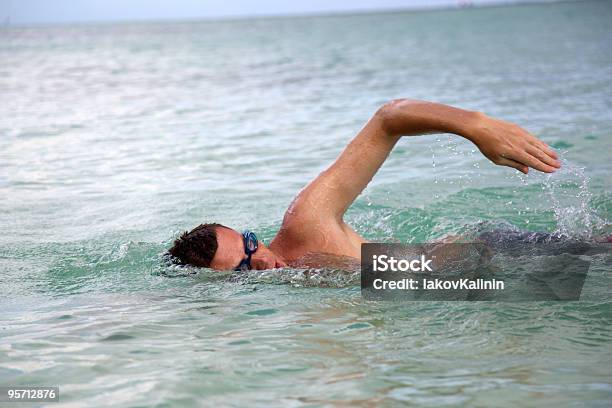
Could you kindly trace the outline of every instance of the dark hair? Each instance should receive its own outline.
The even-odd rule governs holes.
[[[225,227],[220,224],[213,223],[211,224],[202,224],[196,227],[192,230],[188,232],[184,232],[179,238],[175,240],[173,245],[168,252],[174,259],[175,263],[186,265],[191,265],[199,267],[209,267],[218,247],[216,232],[216,227]]]

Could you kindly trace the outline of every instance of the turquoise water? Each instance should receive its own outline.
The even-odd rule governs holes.
[[[207,220],[250,229],[271,240],[294,193],[330,163],[380,104],[394,97],[409,97],[449,103],[518,122],[560,151],[565,168],[553,176],[516,174],[512,169],[491,166],[468,142],[446,135],[403,139],[373,182],[350,210],[346,219],[369,240],[419,242],[474,230],[482,223],[495,227],[509,226],[586,237],[610,232],[612,116],[612,8],[607,1],[411,13],[230,21],[0,28],[0,385],[59,385],[62,406],[404,406],[610,406],[612,399],[612,308],[609,258],[594,255],[581,302],[495,303],[416,302],[399,304],[363,302],[354,272],[288,270],[237,276],[203,270],[194,275],[162,265],[162,253],[180,232]]]

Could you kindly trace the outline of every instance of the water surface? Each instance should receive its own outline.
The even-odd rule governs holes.
[[[497,303],[414,302],[401,304],[366,302],[360,298],[357,275],[335,271],[288,270],[240,277],[203,270],[191,275],[161,263],[163,252],[180,232],[203,222],[220,222],[238,229],[248,228],[271,240],[293,195],[332,161],[380,104],[395,97],[411,97],[453,104],[517,122],[559,150],[565,166],[558,174],[521,176],[511,169],[491,166],[469,142],[447,134],[401,140],[380,173],[348,212],[347,221],[371,241],[424,242],[485,225],[564,233],[577,238],[609,233],[612,199],[610,186],[612,125],[612,9],[607,1],[410,13],[224,21],[1,28],[0,39],[0,384],[59,385],[63,406],[186,406],[195,405],[250,406],[495,406],[609,406],[612,399],[610,259],[594,255],[581,302]]]

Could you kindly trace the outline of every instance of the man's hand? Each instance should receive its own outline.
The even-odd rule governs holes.
[[[526,174],[529,167],[548,173],[556,171],[561,165],[555,152],[547,145],[517,125],[489,117],[481,113],[476,113],[476,119],[473,126],[469,128],[464,136],[473,142],[485,156],[495,164],[512,167]]]

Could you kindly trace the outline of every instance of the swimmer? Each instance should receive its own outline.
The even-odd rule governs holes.
[[[497,165],[510,167],[527,174],[530,168],[547,173],[555,172],[561,166],[557,155],[549,146],[517,125],[487,116],[483,113],[465,110],[441,104],[415,100],[401,99],[383,104],[332,164],[301,190],[286,210],[280,230],[267,247],[250,231],[240,232],[219,224],[203,224],[180,236],[169,251],[176,263],[220,270],[260,270],[292,266],[308,266],[308,259],[318,258],[316,267],[321,267],[320,258],[312,255],[325,254],[339,258],[359,259],[360,246],[367,241],[342,220],[345,212],[364,189],[382,165],[401,136],[413,136],[437,133],[452,133],[467,139],[476,145],[483,155]]]

